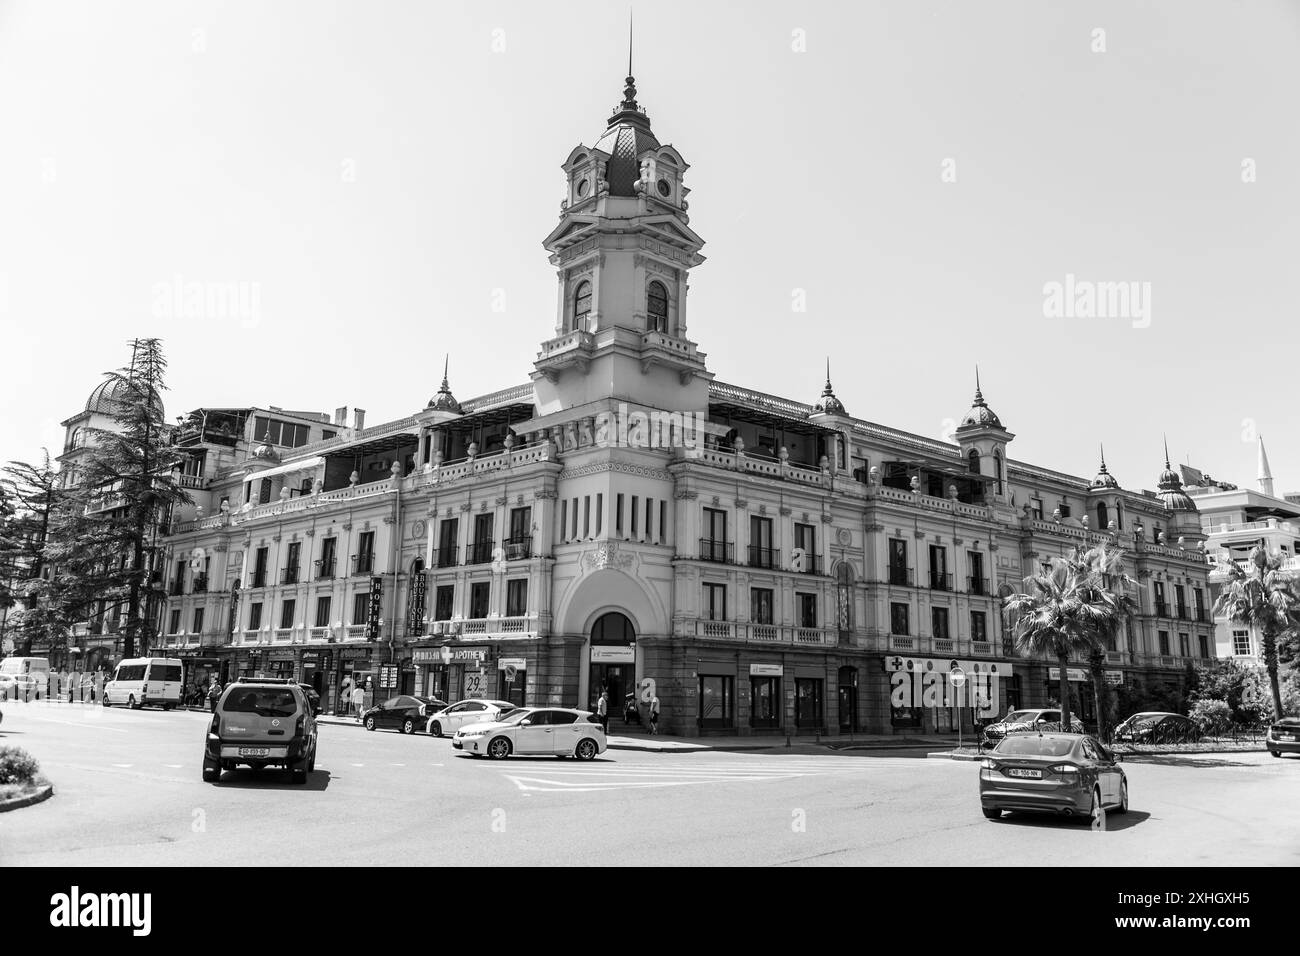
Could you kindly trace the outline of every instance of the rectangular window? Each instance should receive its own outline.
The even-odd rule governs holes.
[[[506,560],[519,560],[531,557],[532,531],[532,516],[530,507],[511,509],[509,520],[509,536],[505,543]]]
[[[799,618],[799,626],[805,628],[817,628],[817,595],[812,593],[800,593],[795,594]]]
[[[969,574],[968,589],[970,594],[983,595],[988,594],[988,588],[984,574],[983,553],[967,551]]]
[[[661,500],[659,506],[659,541],[661,544],[666,542],[666,500]]]
[[[337,546],[337,537],[328,537],[323,540],[322,547],[322,554],[319,564],[318,579],[329,579],[335,576],[335,570]]]
[[[1170,653],[1170,643],[1169,632],[1163,630],[1158,632],[1158,639],[1159,653],[1163,656],[1168,656]]]
[[[489,612],[490,582],[477,582],[471,584],[469,616],[472,619],[483,619],[487,617]]]
[[[769,588],[751,588],[751,621],[756,624],[765,625],[770,625],[774,623],[773,604],[774,591]]]
[[[370,574],[374,569],[374,551],[375,531],[364,531],[359,536],[355,574]]]
[[[458,518],[449,518],[441,521],[439,527],[439,544],[437,553],[435,557],[435,563],[438,568],[453,567],[457,565],[458,527]]]
[[[330,625],[330,613],[332,600],[329,595],[318,597],[316,605],[315,623],[315,627],[320,628],[328,628]]]
[[[584,538],[590,538],[591,526],[591,495],[583,496],[583,518],[582,525]]]
[[[1031,512],[1034,519],[1043,520],[1043,501],[1039,498],[1031,498]]]
[[[930,545],[929,551],[930,589],[952,591],[951,578],[947,571],[946,560],[946,547]]]
[[[816,528],[812,524],[794,523],[794,548],[804,551],[804,568],[809,573],[817,573],[815,566],[817,557],[816,540]]]
[[[262,606],[262,602],[254,602],[250,604],[249,613],[249,630],[253,631],[257,631],[261,629]]]
[[[1232,632],[1233,644],[1233,652],[1234,656],[1243,657],[1251,655],[1251,646],[1249,632],[1245,630],[1235,630]]]
[[[597,493],[596,498],[596,527],[595,532],[597,537],[601,536],[603,525],[603,493]]]
[[[1204,591],[1200,588],[1193,588],[1195,620],[1205,622]]]
[[[647,497],[645,501],[645,517],[644,531],[646,538],[653,538],[653,498]]]
[[[615,497],[615,531],[617,535],[622,536],[624,525],[623,513],[624,507],[624,495],[620,493]]]
[[[727,541],[727,513],[721,509],[704,508],[704,525],[705,537],[712,541],[723,542]]]
[[[638,535],[639,519],[639,496],[633,495],[631,498],[631,534],[634,538]]]
[[[699,719],[702,727],[731,728],[734,722],[734,676],[699,674],[698,705]]]
[[[1206,635],[1203,634],[1198,636],[1198,643],[1199,657],[1204,659],[1209,657],[1208,646],[1208,640]]]
[[[890,631],[892,635],[904,636],[910,634],[910,605],[901,603],[890,603]]]
[[[474,540],[471,546],[472,550],[471,563],[478,564],[489,563],[492,559],[492,553],[495,539],[494,534],[494,514],[490,512],[474,515]]]
[[[1071,508],[1068,502],[1062,501],[1059,506],[1060,513],[1063,519],[1071,517]]]
[[[932,637],[937,640],[946,640],[950,638],[949,627],[948,610],[944,608],[935,607],[931,609],[932,627]]]
[[[454,591],[454,585],[441,585],[436,588],[435,597],[434,620],[439,621],[450,621],[453,615]]]
[[[566,499],[561,502],[560,526],[561,540],[568,541],[568,500]]]
[[[508,580],[507,585],[507,599],[506,616],[511,617],[522,617],[528,614],[528,578]]]
[[[289,542],[284,572],[284,584],[290,584],[298,583],[301,551],[301,542]]]
[[[782,709],[780,689],[780,678],[768,676],[766,677],[751,677],[750,723],[754,728],[779,728]]]
[[[286,599],[282,601],[280,621],[279,628],[284,629],[292,628],[294,621],[296,601],[292,599]]]
[[[204,627],[205,607],[196,607],[193,613],[193,625],[191,633],[195,635],[201,635]]]
[[[796,686],[796,725],[800,727],[820,727],[824,725],[823,690],[824,680],[819,678],[797,678],[795,682]]]
[[[368,623],[369,607],[369,592],[361,592],[354,594],[351,621],[351,625],[364,625]]]
[[[902,539],[889,539],[888,546],[888,556],[889,584],[894,585],[911,585],[911,572],[908,566],[908,546],[906,541]]]
[[[1175,584],[1174,587],[1175,603],[1178,618],[1187,618],[1187,607],[1184,586]]]
[[[1165,597],[1164,583],[1157,581],[1153,582],[1156,610],[1157,616],[1167,616],[1168,610]]]
[[[170,611],[168,634],[176,634],[180,631],[181,610],[177,608]]]
[[[257,549],[255,557],[252,587],[257,588],[266,587],[266,576],[268,557],[268,547],[262,547]]]
[[[571,499],[571,523],[570,540],[576,540],[578,537],[579,515],[578,503],[579,499],[576,496]]]
[[[974,642],[987,642],[987,624],[986,613],[981,611],[972,611],[970,614],[970,624],[971,640]]]
[[[727,620],[726,593],[726,585],[717,583],[705,583],[704,588],[704,601],[707,620],[723,621]]]
[[[1189,635],[1185,633],[1179,633],[1179,651],[1181,656],[1186,657],[1190,656],[1190,642]]]
[[[750,522],[749,565],[753,567],[770,569],[775,567],[775,552],[772,546],[773,536],[773,523],[771,518],[752,515]]]

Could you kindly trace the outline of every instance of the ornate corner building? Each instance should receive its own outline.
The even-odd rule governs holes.
[[[567,197],[544,244],[557,275],[556,321],[523,385],[467,401],[456,400],[447,374],[423,410],[380,426],[278,409],[199,409],[177,433],[197,511],[178,516],[167,539],[169,598],[160,621],[165,649],[224,674],[281,674],[314,683],[332,709],[345,678],[372,683],[380,695],[417,692],[450,701],[479,695],[530,704],[592,705],[601,688],[609,690],[615,732],[626,701],[641,702],[652,683],[669,733],[851,733],[954,729],[975,711],[938,694],[955,664],[993,694],[976,705],[985,714],[1042,703],[1057,692],[1051,663],[1016,656],[1000,601],[1051,556],[1103,539],[1129,551],[1141,614],[1107,652],[1108,681],[1179,681],[1188,663],[1213,655],[1213,627],[1205,608],[1207,564],[1197,510],[1167,463],[1156,492],[1124,490],[1104,465],[1091,481],[1010,458],[1012,435],[978,389],[950,444],[852,417],[827,381],[815,404],[716,381],[687,329],[689,276],[705,259],[688,214],[687,162],[677,149],[660,143],[628,77],[624,97],[593,146],[577,145],[563,163]]]

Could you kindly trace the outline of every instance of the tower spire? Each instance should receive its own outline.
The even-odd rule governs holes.
[[[1162,437],[1164,448],[1165,466],[1166,470],[1171,470],[1171,466],[1167,442],[1167,435],[1162,433]]]
[[[1100,472],[1104,474],[1107,473],[1107,470],[1104,457],[1104,443],[1099,443],[1100,457]]]
[[[1262,435],[1258,438],[1258,472],[1257,477],[1259,489],[1265,495],[1274,496],[1273,478],[1263,440]]]
[[[628,75],[630,78],[633,74],[633,10],[630,6],[629,11],[629,40],[628,63]]]
[[[826,382],[822,394],[822,401],[815,406],[816,411],[828,414],[848,415],[844,405],[834,394],[830,376],[829,357],[826,357]]]
[[[975,366],[976,390],[974,404],[978,406],[984,405],[985,401],[982,395],[980,383],[979,370],[978,365]]]
[[[444,374],[441,386],[441,389],[445,391],[449,390],[449,379],[448,375],[449,367],[449,353],[445,353],[444,370]]]
[[[826,362],[826,382],[822,395],[827,396],[833,394],[831,382],[829,362],[829,358],[827,355]]]

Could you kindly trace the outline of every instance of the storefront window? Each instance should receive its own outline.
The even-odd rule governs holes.
[[[700,674],[699,679],[699,722],[701,727],[731,728],[734,723],[734,677],[725,675],[708,675]]]
[[[823,690],[824,680],[817,678],[797,678],[796,683],[796,725],[800,727],[821,727],[824,723]]]
[[[750,726],[757,728],[778,728],[781,723],[780,677],[751,677]]]

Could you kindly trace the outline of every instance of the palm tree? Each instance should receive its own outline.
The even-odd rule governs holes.
[[[1120,626],[1136,613],[1137,605],[1130,592],[1136,592],[1136,582],[1125,572],[1124,551],[1103,542],[1086,551],[1077,550],[1075,557],[1088,577],[1089,600],[1105,613],[1097,618],[1098,630],[1094,635],[1089,654],[1089,664],[1093,686],[1099,738],[1104,739],[1107,729],[1103,698],[1105,653],[1108,649],[1109,641],[1117,636]]]
[[[1076,560],[1059,556],[1052,559],[1047,572],[1025,578],[1026,592],[1009,595],[1003,603],[1008,620],[1012,621],[1017,650],[1028,656],[1045,656],[1057,659],[1059,666],[1062,730],[1068,730],[1071,724],[1068,667],[1071,654],[1092,650],[1102,611],[1090,600],[1090,578],[1083,566]]]
[[[1233,622],[1258,629],[1261,635],[1264,661],[1273,697],[1275,716],[1281,718],[1283,713],[1278,671],[1278,640],[1288,632],[1300,626],[1300,593],[1294,571],[1283,570],[1285,559],[1279,552],[1269,552],[1257,545],[1250,553],[1242,568],[1233,560],[1218,565],[1225,576],[1222,590],[1214,605],[1214,616],[1225,615]]]

